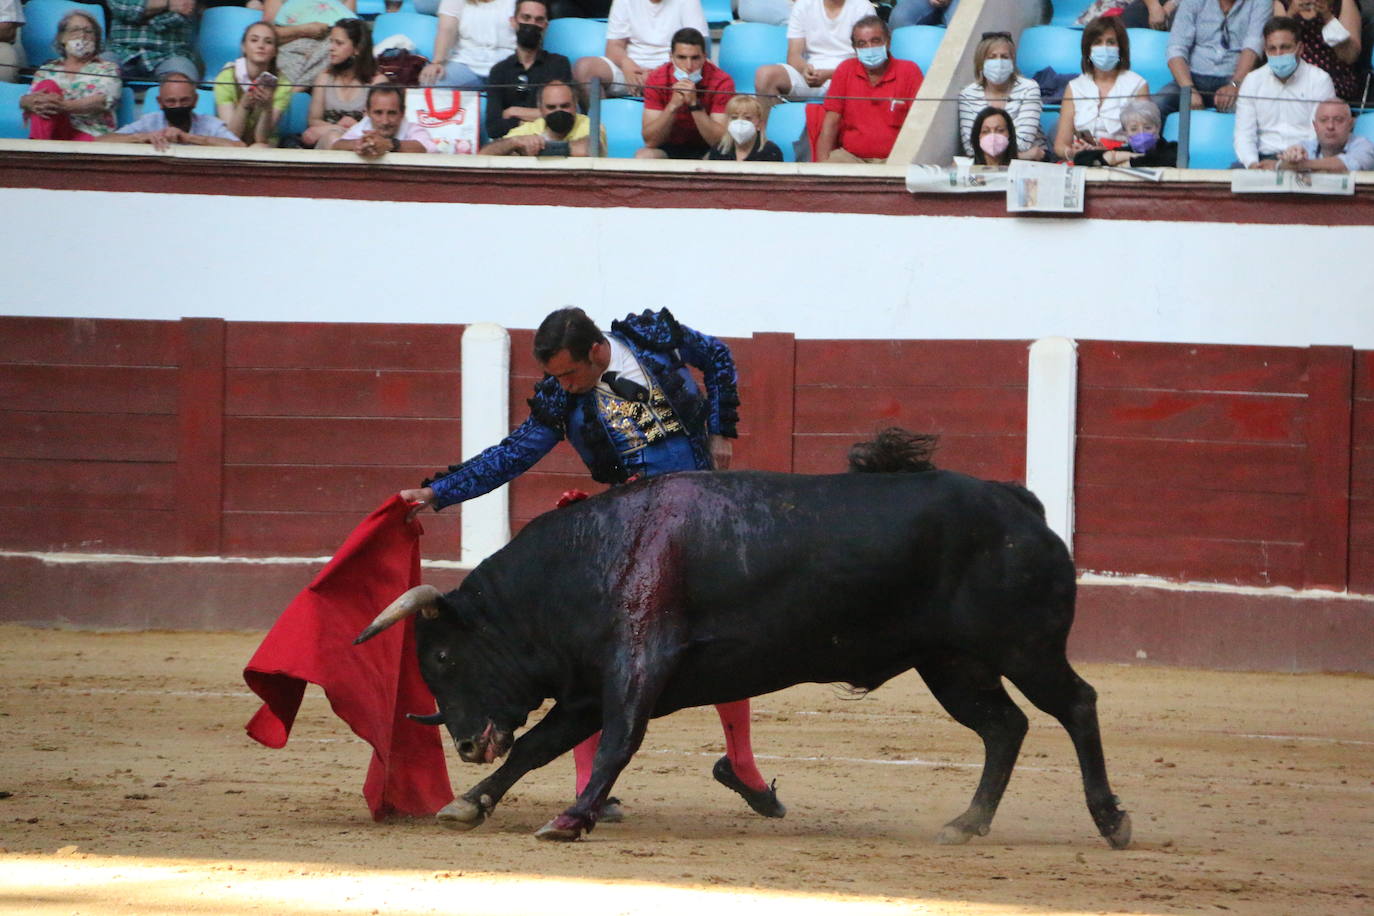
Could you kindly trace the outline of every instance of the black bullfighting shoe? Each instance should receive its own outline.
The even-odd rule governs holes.
[[[786,808],[778,799],[775,788],[776,780],[765,790],[756,790],[747,786],[737,777],[727,755],[723,756],[714,764],[713,775],[718,782],[742,796],[755,812],[766,817],[783,818],[786,813]]]

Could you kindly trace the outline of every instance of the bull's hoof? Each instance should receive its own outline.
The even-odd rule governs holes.
[[[623,808],[618,798],[612,797],[606,800],[601,809],[597,822],[601,824],[614,823],[620,823],[624,821],[625,815]]]
[[[986,836],[990,830],[990,824],[970,824],[965,821],[966,814],[946,824],[937,836],[935,841],[940,845],[963,845],[975,836]]]
[[[766,790],[758,790],[750,788],[737,777],[727,755],[723,756],[714,764],[713,775],[716,780],[742,797],[756,813],[766,817],[781,818],[786,815],[786,808],[778,799],[775,788],[776,780]]]
[[[1103,834],[1113,849],[1125,849],[1130,845],[1132,834],[1131,820],[1128,813],[1122,811],[1120,821],[1113,831]]]
[[[535,837],[541,840],[559,842],[571,842],[579,839],[582,832],[581,825],[576,819],[564,814],[557,817],[544,825],[535,832]]]
[[[486,812],[481,805],[460,797],[444,807],[437,813],[436,818],[440,825],[449,829],[464,831],[471,830],[483,823],[486,817]]]

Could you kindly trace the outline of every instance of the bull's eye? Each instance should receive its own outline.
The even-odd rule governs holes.
[[[447,662],[448,658],[448,654],[446,650],[441,649],[437,651],[435,658],[437,662],[442,664]]]

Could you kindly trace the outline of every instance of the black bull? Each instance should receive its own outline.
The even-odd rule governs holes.
[[[590,781],[573,805],[539,831],[543,838],[572,839],[592,828],[613,784],[640,745],[649,719],[681,709],[754,697],[804,682],[845,683],[869,690],[914,667],[949,714],[983,738],[984,770],[968,809],[943,827],[938,840],[957,844],[987,833],[1018,756],[1028,721],[1001,684],[1003,676],[1069,732],[1077,753],[1089,810],[1101,834],[1118,849],[1130,843],[1130,820],[1108,785],[1096,711],[1096,692],[1072,670],[1064,652],[1074,613],[1075,569],[1062,541],[1048,528],[1037,500],[1020,487],[936,471],[809,476],[751,472],[675,474],[629,485],[539,517],[448,595],[421,585],[384,611],[359,641],[409,614],[420,612],[416,633],[420,667],[440,711],[428,721],[446,724],[464,761],[489,762],[509,751],[508,760],[440,814],[450,827],[475,827],[524,774],[555,759],[598,730],[604,731]],[[557,703],[518,741],[512,735],[548,697]]]

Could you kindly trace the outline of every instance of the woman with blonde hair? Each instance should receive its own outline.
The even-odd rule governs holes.
[[[978,142],[972,130],[975,119],[987,107],[1005,110],[1014,125],[1018,158],[1037,160],[1045,158],[1046,144],[1041,127],[1042,101],[1039,87],[1035,81],[1019,73],[1015,64],[1015,48],[1011,34],[1005,31],[984,33],[974,52],[975,80],[959,92],[959,132],[964,155],[973,156]]]
[[[734,95],[727,104],[725,111],[727,122],[726,130],[718,144],[710,149],[706,158],[712,160],[757,161],[783,162],[781,150],[777,145],[766,138],[765,129],[767,114],[759,99],[751,95]]]

